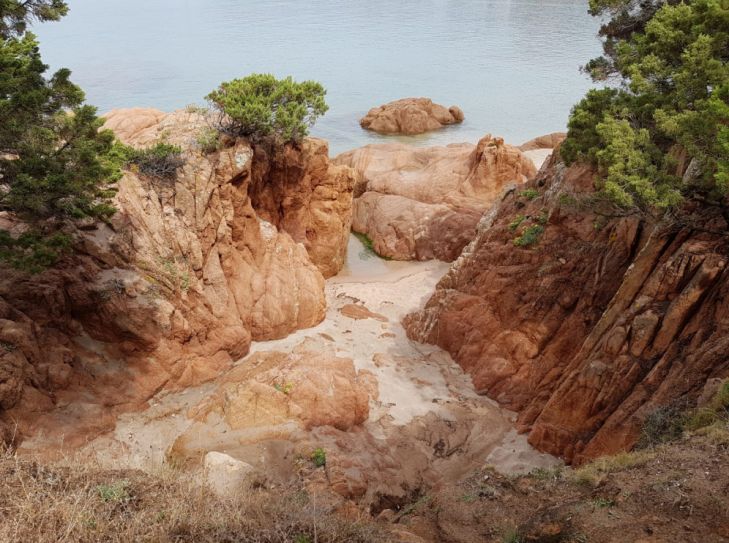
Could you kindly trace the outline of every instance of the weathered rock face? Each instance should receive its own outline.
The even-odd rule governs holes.
[[[464,112],[455,105],[449,108],[433,103],[429,98],[404,98],[372,109],[360,120],[360,124],[363,128],[383,134],[393,134],[414,135],[436,130],[448,125],[460,123],[464,121]]]
[[[300,149],[289,145],[281,152],[272,155],[260,146],[256,148],[256,157],[254,161],[253,181],[249,190],[253,205],[258,215],[289,234],[297,242],[304,244],[312,261],[327,278],[337,274],[344,264],[351,224],[353,192],[355,181],[354,171],[346,166],[329,163],[327,141],[311,138],[305,141]]]
[[[326,278],[336,275],[344,264],[352,214],[352,193],[355,181],[354,173],[350,168],[329,163],[327,141],[308,137],[300,147],[289,145],[275,151],[259,146],[253,147],[252,174],[248,187],[251,204],[258,216],[291,236],[295,242],[304,244],[311,259]],[[205,118],[195,111],[179,111],[170,116],[156,110],[137,108],[129,110],[114,110],[106,115],[106,127],[113,129],[121,140],[131,145],[143,147],[163,139],[186,148],[197,146],[196,141],[202,130],[209,128]]]
[[[170,454],[182,458],[198,458],[200,454],[223,446],[226,450],[245,444],[257,447],[266,440],[294,439],[298,432],[326,426],[347,432],[367,420],[369,409],[369,396],[368,381],[355,370],[352,360],[338,357],[332,352],[308,350],[305,343],[296,347],[292,353],[268,352],[254,354],[242,365],[238,366],[225,375],[213,393],[190,411],[189,416],[198,422],[177,438]],[[222,424],[224,432],[219,431]]]
[[[536,172],[534,164],[517,149],[503,143],[502,139],[485,136],[476,146],[469,144],[450,145],[445,147],[417,148],[399,144],[371,145],[335,157],[335,163],[350,166],[357,172],[357,180],[352,228],[357,232],[364,233],[372,240],[374,248],[381,255],[400,260],[421,260],[436,259],[453,261],[475,234],[477,224],[481,216],[509,186],[522,184]]]
[[[668,228],[629,217],[607,221],[573,204],[592,189],[592,172],[576,167],[566,170],[555,158],[533,183],[541,194],[532,201],[513,193],[492,216],[487,216],[479,226],[479,233],[451,268],[424,309],[407,317],[405,323],[411,338],[445,347],[472,376],[477,389],[520,413],[519,423],[534,446],[575,462],[632,447],[638,437],[642,421],[651,411],[680,399],[696,400],[708,379],[729,376],[729,310],[726,301],[729,295],[727,222],[717,209],[694,214],[687,226]],[[537,244],[520,248],[512,242],[537,225],[545,229]]]
[[[87,406],[106,406],[102,415],[68,423],[79,436],[88,435],[89,426],[101,430],[113,423],[114,411],[137,406],[160,389],[190,386],[215,377],[248,352],[251,341],[280,338],[295,330],[317,324],[325,317],[324,279],[304,247],[285,232],[260,217],[252,205],[254,150],[244,141],[232,142],[215,154],[202,155],[195,142],[206,120],[194,112],[159,113],[153,110],[112,111],[108,123],[125,143],[144,146],[162,138],[183,147],[186,163],[172,180],[156,179],[128,172],[119,183],[115,204],[118,210],[111,223],[80,235],[79,254],[59,268],[31,278],[4,271],[0,286],[0,419],[20,421],[21,433],[43,427],[37,415],[58,405],[78,404],[80,397]],[[318,151],[296,157],[295,167],[308,172],[307,187],[313,194],[301,204],[315,207],[314,217],[330,209],[332,217],[307,223],[314,236],[309,249],[313,255],[330,255],[319,260],[323,269],[333,272],[346,243],[323,226],[325,249],[317,244],[318,227],[328,221],[344,229],[348,221],[347,193],[352,174],[345,169],[327,166],[326,149],[316,142],[309,145]],[[297,208],[300,217],[308,217],[307,212]],[[293,230],[296,221],[286,218]]]

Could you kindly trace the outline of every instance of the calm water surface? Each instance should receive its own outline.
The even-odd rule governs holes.
[[[40,25],[36,29],[45,59],[53,67],[67,66],[73,70],[75,82],[85,87],[88,99],[102,111],[117,107],[148,106],[169,110],[204,101],[204,96],[220,82],[257,71],[321,81],[327,87],[330,110],[312,132],[329,140],[334,153],[384,139],[359,129],[358,120],[372,106],[402,97],[427,96],[445,105],[458,104],[466,114],[465,124],[406,141],[435,144],[477,140],[486,133],[499,134],[515,144],[544,133],[564,129],[569,109],[591,85],[577,68],[600,51],[596,36],[598,22],[587,15],[587,0],[367,0],[356,2],[329,0],[70,0],[71,14],[60,22]]]

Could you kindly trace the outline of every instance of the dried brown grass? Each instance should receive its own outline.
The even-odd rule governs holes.
[[[236,497],[227,499],[218,497],[183,474],[172,471],[154,476],[138,471],[109,471],[83,463],[70,466],[46,465],[19,459],[9,453],[1,453],[0,461],[0,542],[95,542],[102,542],[289,543],[348,543],[386,541],[390,539],[378,526],[365,519],[349,519],[337,515],[331,506],[319,503],[300,489],[281,491],[250,490]]]

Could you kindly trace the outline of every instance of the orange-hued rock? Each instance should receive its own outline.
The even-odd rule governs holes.
[[[455,105],[449,108],[433,103],[429,98],[404,98],[372,109],[360,120],[360,124],[363,128],[383,134],[393,134],[414,135],[436,130],[448,125],[461,123],[464,119],[464,112]]]
[[[257,215],[291,236],[295,242],[304,244],[312,261],[326,278],[336,275],[344,264],[352,214],[352,193],[355,181],[354,172],[348,167],[332,164],[329,159],[327,141],[308,137],[300,146],[290,145],[275,150],[255,145],[249,194]],[[113,129],[119,138],[127,144],[143,147],[162,140],[187,148],[195,148],[201,131],[210,130],[208,119],[195,110],[182,110],[168,115],[153,109],[136,108],[128,110],[113,110],[106,115],[106,127]]]
[[[324,272],[336,274],[343,258],[349,229],[353,173],[345,167],[329,165],[326,145],[318,141],[305,142],[301,150],[286,149],[279,154],[271,184],[281,183],[282,214],[273,225],[253,205],[257,189],[267,184],[258,175],[268,169],[257,162],[273,159],[256,153],[247,141],[230,141],[218,152],[203,155],[195,141],[208,122],[202,115],[187,110],[166,114],[152,110],[133,109],[111,112],[108,124],[127,145],[145,146],[161,139],[182,146],[185,163],[173,179],[158,179],[128,171],[119,182],[115,203],[117,212],[108,225],[78,232],[78,251],[57,268],[35,276],[24,276],[4,269],[0,281],[0,420],[18,420],[20,434],[43,428],[41,413],[59,405],[77,405],[81,396],[87,408],[70,415],[67,444],[113,425],[113,411],[105,408],[103,416],[90,416],[100,407],[122,410],[138,406],[161,389],[193,386],[217,376],[248,351],[251,341],[281,338],[298,329],[314,326],[325,317]],[[285,172],[305,172],[304,179],[285,179]],[[305,231],[306,245],[293,238]],[[307,194],[297,201],[297,187]]]
[[[344,264],[351,223],[355,173],[350,167],[330,163],[328,156],[328,145],[325,140],[309,138],[299,147],[288,145],[281,151],[274,153],[260,146],[256,146],[252,186],[250,191],[253,205],[258,215],[289,234],[295,241],[304,244],[312,261],[327,278],[337,274]]]
[[[579,167],[565,168],[555,157],[532,183],[541,195],[531,201],[517,194],[507,197],[493,217],[480,223],[478,234],[442,280],[423,310],[407,316],[405,323],[411,338],[443,346],[471,375],[477,389],[520,413],[518,421],[534,446],[576,462],[630,448],[637,440],[643,419],[656,408],[681,400],[696,401],[708,380],[729,376],[729,325],[727,260],[726,221],[716,210],[686,210],[696,227],[665,229],[634,216],[607,220],[571,203],[592,191],[592,171]],[[512,241],[533,225],[543,225],[544,231],[536,245],[518,248]]]
[[[519,149],[523,151],[531,151],[541,149],[553,149],[559,146],[563,142],[567,135],[565,132],[556,132],[554,133],[546,134],[530,140],[519,146]]]
[[[368,381],[360,378],[351,359],[337,357],[333,351],[309,350],[307,341],[293,348],[292,353],[266,352],[253,354],[244,363],[230,371],[219,380],[215,390],[199,404],[191,408],[188,416],[196,422],[176,439],[170,454],[178,458],[196,458],[210,450],[228,449],[245,444],[255,444],[272,439],[300,439],[299,431],[328,426],[343,431],[348,431],[368,420],[369,396]]]
[[[375,251],[382,255],[399,260],[421,260],[436,259],[453,261],[475,234],[477,225],[484,212],[510,187],[522,184],[536,172],[534,164],[517,149],[503,143],[502,139],[486,136],[476,144],[459,144],[442,147],[418,148],[400,144],[371,145],[342,154],[334,159],[335,163],[351,166],[357,173],[352,229],[365,234],[372,240]]]

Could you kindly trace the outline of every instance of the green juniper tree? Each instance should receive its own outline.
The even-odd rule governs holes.
[[[589,0],[592,15],[607,16],[607,21],[600,30],[604,46],[604,55],[587,63],[585,68],[595,80],[611,83],[607,88],[590,91],[584,99],[574,107],[569,123],[569,134],[561,150],[565,162],[588,161],[595,165],[598,172],[598,185],[612,203],[622,208],[654,212],[675,206],[688,196],[721,203],[729,191],[729,5],[721,0]]]
[[[84,218],[103,219],[115,212],[110,203],[113,192],[112,184],[119,176],[118,163],[113,160],[114,137],[110,131],[99,131],[102,124],[93,107],[84,104],[84,92],[70,81],[70,70],[62,69],[53,74],[47,74],[48,68],[42,61],[35,36],[24,29],[31,20],[56,20],[67,12],[66,3],[57,0],[19,1],[0,0],[0,211],[9,213],[26,223],[24,233],[18,237],[0,229],[0,260],[20,268],[36,271],[53,264],[72,241],[63,231],[71,220]]]
[[[210,93],[207,98],[219,114],[219,129],[229,135],[247,137],[255,141],[266,141],[280,144],[290,142],[298,143],[308,134],[308,130],[328,109],[325,99],[326,91],[320,83],[313,81],[296,82],[290,76],[280,80],[269,74],[252,74],[246,77],[221,84],[219,88]]]

